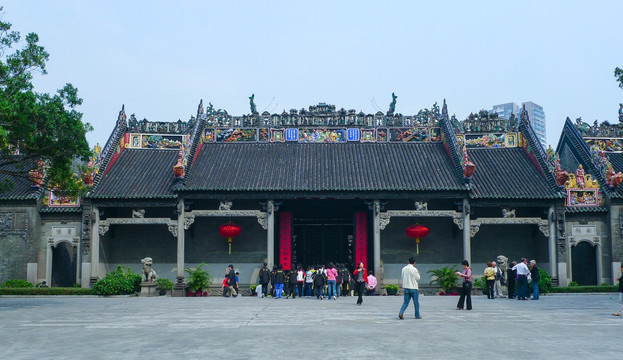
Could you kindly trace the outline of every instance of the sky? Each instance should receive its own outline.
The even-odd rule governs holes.
[[[123,103],[127,114],[151,121],[187,121],[195,112],[201,99],[235,116],[250,113],[248,97],[254,93],[258,111],[275,112],[304,108],[322,102],[367,113],[387,112],[393,91],[398,97],[395,111],[409,116],[446,99],[449,113],[461,120],[474,112],[507,102],[534,102],[545,108],[548,144],[557,145],[565,118],[617,122],[619,103],[623,102],[623,93],[613,75],[615,67],[623,67],[622,1],[302,1],[53,1],[3,0],[1,17],[24,36],[34,31],[50,55],[46,76],[35,76],[35,91],[54,93],[68,82],[76,86],[84,102],[78,109],[95,130],[86,135],[91,145],[106,143]]]

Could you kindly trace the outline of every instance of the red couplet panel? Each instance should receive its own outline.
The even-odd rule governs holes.
[[[292,231],[292,212],[280,212],[280,250],[279,263],[282,264],[284,269],[291,269],[292,249],[291,239]]]
[[[366,268],[368,267],[367,260],[367,212],[356,212],[355,215],[355,249],[356,261],[355,268],[360,263],[358,262],[363,262]]]

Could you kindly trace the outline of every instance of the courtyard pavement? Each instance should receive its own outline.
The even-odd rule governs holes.
[[[155,297],[151,298],[123,297],[0,297],[0,359],[250,359],[376,359],[380,358],[397,359],[616,359],[623,355],[623,319],[611,315],[618,306],[618,294],[598,295],[543,295],[539,301],[521,301],[505,299],[488,300],[485,296],[474,296],[472,311],[456,311],[457,296],[420,296],[422,320],[415,320],[412,303],[405,314],[405,320],[399,320],[397,314],[402,302],[401,296],[364,297],[363,306],[356,306],[356,297],[342,297],[337,300],[295,299],[264,299],[253,297],[224,298],[220,297],[188,298]]]

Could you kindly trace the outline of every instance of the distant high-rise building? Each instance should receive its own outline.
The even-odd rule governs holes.
[[[492,111],[490,112],[494,112],[497,113],[499,117],[501,117],[505,119],[509,119],[512,113],[513,114],[514,114],[518,117],[520,109],[518,105],[516,103],[512,102],[510,103],[501,104],[497,105],[494,105]]]
[[[527,111],[531,125],[539,141],[545,149],[547,145],[546,140],[546,133],[545,116],[542,105],[541,106],[532,102],[523,102],[522,105]],[[492,106],[494,107],[490,112],[496,112],[501,118],[509,119],[511,114],[515,114],[518,119],[522,108],[513,102],[512,102]]]
[[[526,111],[529,117],[530,122],[535,133],[539,141],[545,149],[547,147],[546,138],[546,129],[545,114],[543,110],[543,107],[539,105],[532,102],[523,102],[522,106]]]

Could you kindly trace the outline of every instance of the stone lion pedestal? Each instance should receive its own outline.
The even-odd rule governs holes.
[[[152,282],[141,282],[140,286],[141,288],[140,296],[149,297],[154,296],[158,296],[159,294],[157,290],[157,284]]]

